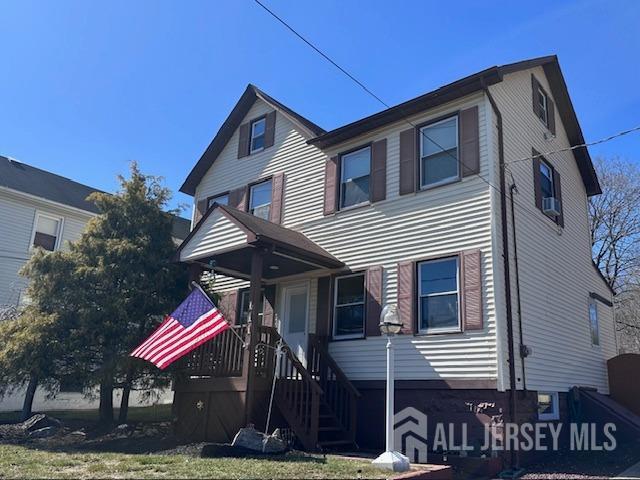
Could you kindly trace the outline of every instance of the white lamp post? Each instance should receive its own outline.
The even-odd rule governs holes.
[[[387,337],[387,343],[386,347],[387,355],[386,396],[386,451],[373,460],[372,464],[377,467],[398,472],[403,472],[409,470],[410,466],[409,459],[401,453],[394,450],[394,354],[392,340],[393,336],[399,333],[402,327],[398,317],[397,309],[395,305],[386,305],[383,309],[380,316],[380,327],[381,333]]]

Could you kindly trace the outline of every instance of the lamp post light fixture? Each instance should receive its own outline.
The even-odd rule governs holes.
[[[402,324],[399,320],[397,309],[395,305],[386,305],[383,309],[380,316],[380,327],[381,333],[387,337],[387,342],[386,346],[387,358],[386,387],[386,451],[372,461],[373,465],[380,468],[397,472],[403,472],[409,470],[410,466],[409,459],[401,453],[394,450],[394,355],[392,338],[401,331]]]

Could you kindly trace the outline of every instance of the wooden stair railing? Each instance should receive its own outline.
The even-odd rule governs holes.
[[[233,326],[210,340],[204,343],[177,361],[174,369],[184,376],[209,377],[242,377],[244,352],[243,343],[239,338],[246,338],[247,326]]]
[[[318,450],[318,431],[319,425],[320,403],[323,392],[321,388],[308,371],[291,350],[287,344],[283,342],[283,353],[276,371],[277,378],[276,380],[275,399],[283,416],[293,430],[305,449],[313,451]],[[262,327],[262,333],[267,332],[272,346],[276,346],[282,338],[274,327]]]
[[[308,368],[312,376],[318,383],[324,392],[323,401],[327,404],[343,431],[343,443],[350,443],[355,444],[357,419],[357,402],[361,394],[347,377],[328,352],[318,336],[311,334],[309,338]]]

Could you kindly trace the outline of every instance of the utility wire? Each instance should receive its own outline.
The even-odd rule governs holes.
[[[550,155],[563,152],[570,151],[580,148],[587,147],[595,145],[604,143],[612,140],[635,132],[640,131],[640,125],[632,128],[622,131],[601,139],[595,141],[584,143],[566,148],[539,154],[515,160],[505,162],[504,164],[506,165],[519,162],[528,161],[536,158]]]
[[[358,85],[366,92],[387,108],[391,108],[387,103],[374,93],[362,82],[337,63],[296,30],[283,19],[265,5],[259,0],[253,0],[258,5],[296,36],[325,59]],[[458,162],[459,166],[469,168],[463,161],[454,155],[420,130],[421,135],[439,148],[444,153],[450,156]],[[523,206],[514,200],[514,204],[524,211],[530,214],[539,221],[545,221],[538,212]],[[493,184],[478,172],[473,174],[479,178],[498,193],[502,194],[501,188]],[[404,116],[403,120],[415,129],[419,128]],[[460,174],[462,177],[462,170]],[[543,223],[548,224],[548,222]]]

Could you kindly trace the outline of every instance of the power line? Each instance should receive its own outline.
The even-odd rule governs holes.
[[[601,144],[626,135],[635,132],[640,131],[640,125],[632,128],[622,131],[601,139],[594,141],[572,146],[566,148],[539,154],[515,160],[505,162],[505,165],[519,162],[528,161],[540,157],[542,157],[558,153],[575,150],[576,149]]]
[[[297,31],[283,19],[265,5],[259,0],[253,0],[262,8],[292,33],[353,81],[358,85],[366,92],[387,108],[391,108],[387,103],[374,93],[362,82],[338,64],[310,41]],[[469,168],[462,160],[454,155],[420,130],[422,137],[430,141],[444,153],[452,157],[460,166]],[[502,193],[501,189],[493,184],[478,172],[473,174],[479,178],[501,195]],[[539,220],[544,220],[534,211],[521,205],[513,199],[514,204],[524,211],[527,212]],[[419,128],[404,116],[403,120],[415,129]]]

